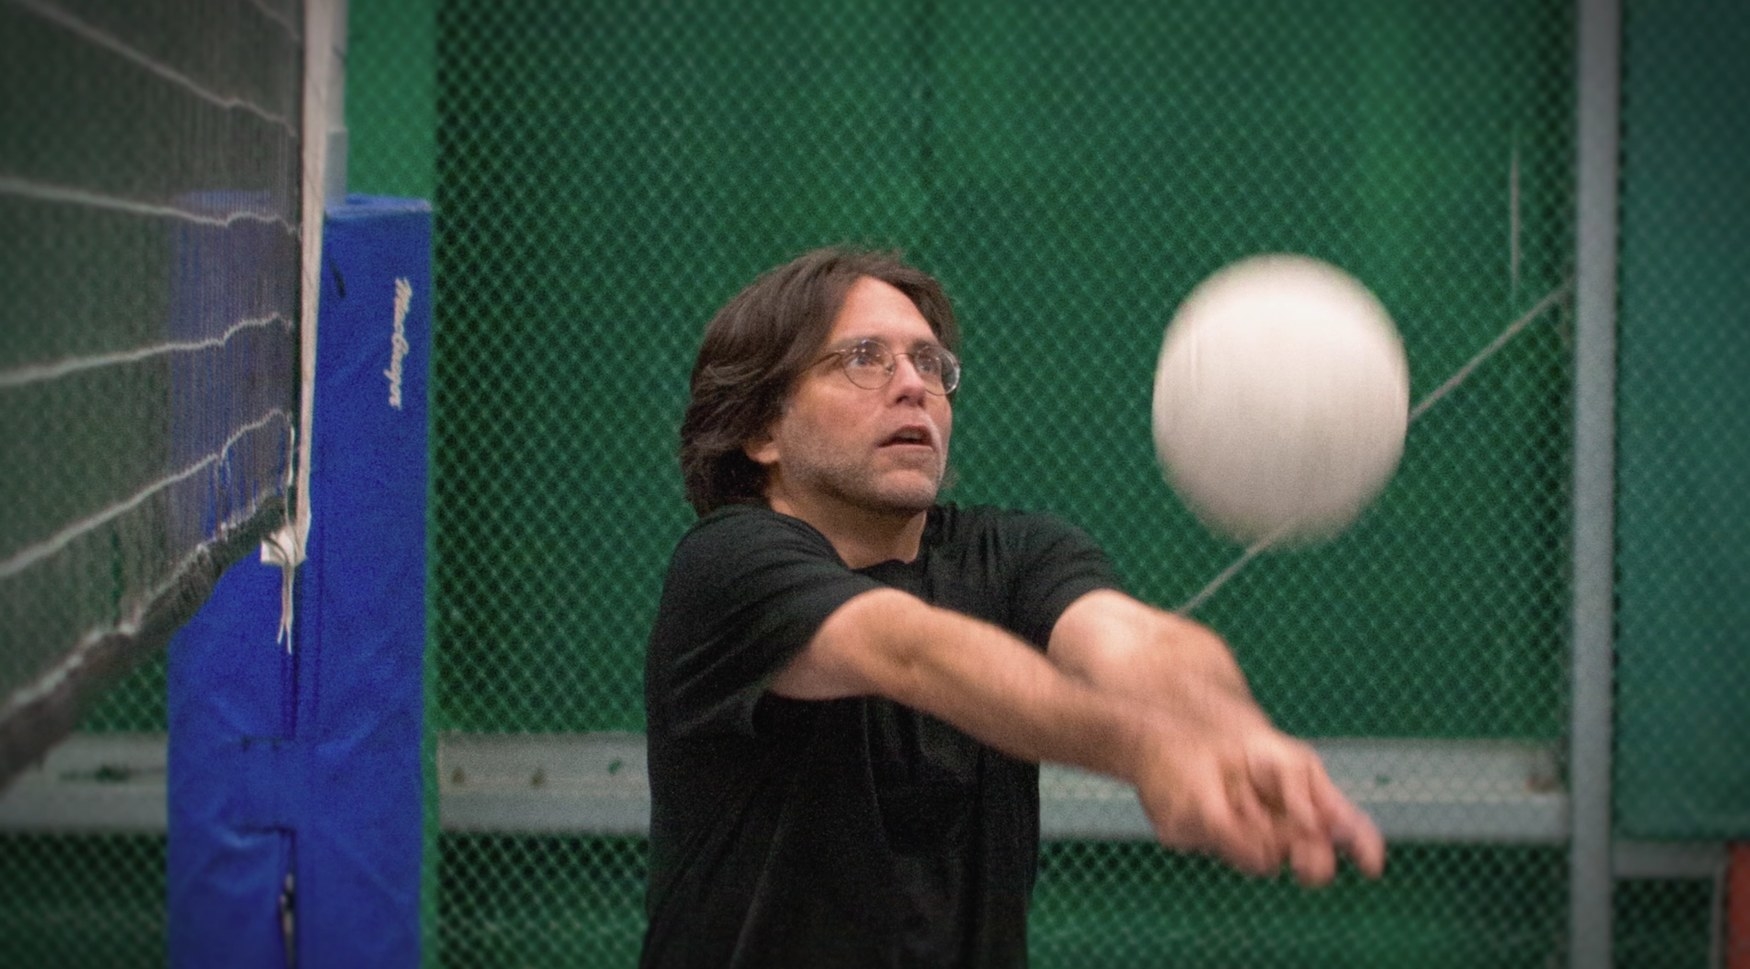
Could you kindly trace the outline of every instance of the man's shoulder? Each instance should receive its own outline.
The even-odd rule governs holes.
[[[817,530],[804,521],[775,511],[764,505],[749,503],[735,503],[719,507],[699,517],[688,529],[684,538],[701,533],[753,533],[776,530],[819,534]]]
[[[745,551],[762,547],[780,546],[804,552],[836,555],[826,537],[809,523],[757,504],[733,504],[717,508],[699,517],[680,538],[676,548],[677,557],[684,555],[690,550],[708,551],[737,550]]]

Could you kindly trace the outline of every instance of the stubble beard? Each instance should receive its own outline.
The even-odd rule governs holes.
[[[840,503],[879,515],[905,517],[925,512],[934,506],[945,476],[946,457],[938,453],[932,460],[933,468],[922,467],[915,463],[905,466],[911,474],[895,475],[892,468],[831,455],[816,454],[792,466],[792,476],[801,484],[807,485]],[[884,463],[878,455],[875,461]]]

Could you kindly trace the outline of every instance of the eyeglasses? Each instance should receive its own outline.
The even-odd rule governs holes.
[[[898,357],[910,357],[928,392],[940,396],[950,394],[958,387],[961,371],[960,363],[951,352],[940,346],[925,345],[910,353],[896,353],[877,340],[865,339],[823,355],[814,365],[836,357],[840,368],[854,385],[864,389],[877,390],[886,386],[895,374]]]

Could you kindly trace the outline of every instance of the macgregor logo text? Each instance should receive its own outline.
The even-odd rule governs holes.
[[[412,289],[408,278],[397,278],[395,282],[395,293],[391,348],[391,359],[389,368],[383,372],[389,383],[388,403],[393,408],[402,409],[402,391],[403,361],[410,348],[406,335],[405,322],[412,298]]]

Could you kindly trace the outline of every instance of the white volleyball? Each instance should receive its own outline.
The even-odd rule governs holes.
[[[1408,422],[1409,372],[1402,341],[1386,309],[1368,289],[1344,271],[1314,258],[1283,254],[1252,257],[1225,267],[1197,286],[1184,300],[1167,329],[1156,371],[1152,419],[1157,454],[1172,488],[1207,527],[1242,543],[1303,544],[1328,539],[1351,525],[1380,493],[1400,463]]]

